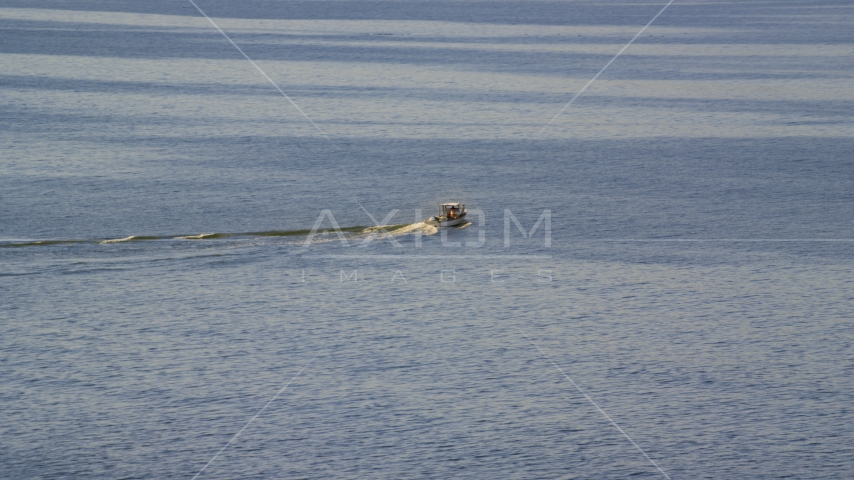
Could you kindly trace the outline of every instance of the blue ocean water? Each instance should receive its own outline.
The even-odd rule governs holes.
[[[556,120],[555,116],[667,3],[567,1],[195,1],[317,125],[317,129],[187,1],[5,1],[0,1],[0,433],[0,478],[402,478],[846,478],[854,475],[854,323],[854,130],[854,6],[840,1],[673,2]],[[472,223],[460,229],[419,224],[448,199],[466,203]]]

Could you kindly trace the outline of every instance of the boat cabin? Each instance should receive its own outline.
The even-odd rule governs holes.
[[[423,222],[429,225],[433,225],[443,227],[448,227],[461,225],[467,223],[465,217],[467,212],[465,204],[458,202],[439,203],[441,211],[440,215],[431,217]]]
[[[466,209],[465,204],[458,202],[439,203],[441,210],[441,216],[448,220],[452,219],[459,218],[463,217],[466,213]]]

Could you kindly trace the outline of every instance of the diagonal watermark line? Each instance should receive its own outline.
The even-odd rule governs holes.
[[[592,79],[588,81],[586,85],[579,91],[575,95],[539,132],[536,136],[540,136],[576,99],[602,74],[627,48],[653,23],[675,0],[670,0],[633,38],[632,38]]]
[[[667,480],[671,480],[668,474],[662,470],[656,462],[629,436],[584,390],[582,390],[575,382],[559,365],[525,334],[523,334],[534,346],[570,383],[597,409],[623,436],[650,462]]]
[[[188,0],[233,46],[269,81],[284,98],[304,116],[312,126],[326,138],[334,147],[339,148],[330,138],[281,88],[280,88],[278,84],[274,81],[239,47],[193,0]]]
[[[316,356],[300,369],[298,373],[285,384],[243,427],[202,467],[200,471],[193,476],[191,480],[195,480],[230,444],[234,442],[251,423],[293,382],[317,357]]]

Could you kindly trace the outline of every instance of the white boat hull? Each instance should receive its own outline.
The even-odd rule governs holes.
[[[436,217],[432,217],[424,222],[427,224],[435,226],[444,227],[450,227],[460,225],[467,222],[466,216],[463,215],[455,219],[443,220]]]

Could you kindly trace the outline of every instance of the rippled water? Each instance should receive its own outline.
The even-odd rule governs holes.
[[[0,1],[0,478],[378,478],[846,478],[854,475],[854,324],[854,163],[852,66],[854,10],[847,2],[675,2],[547,129],[542,128],[665,5],[642,2],[234,2],[201,0],[196,2],[329,137],[321,135],[189,2]],[[462,200],[472,212],[466,228],[438,229],[420,224],[445,200]]]

